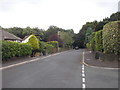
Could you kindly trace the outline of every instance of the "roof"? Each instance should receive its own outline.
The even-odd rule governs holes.
[[[22,39],[8,32],[4,30],[0,30],[0,38],[2,38],[2,40],[20,40],[21,42]]]
[[[28,35],[26,36],[21,40],[24,40],[28,38],[28,37],[32,35]]]

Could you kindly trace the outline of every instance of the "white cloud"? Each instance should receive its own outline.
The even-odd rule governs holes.
[[[117,4],[118,0],[79,0],[1,0],[0,3],[1,7],[0,12],[1,17],[0,18],[0,25],[4,27],[12,27],[16,26],[21,27],[27,27],[25,26],[44,28],[42,29],[46,29],[51,25],[55,25],[62,28],[66,29],[70,29],[73,28],[75,32],[79,32],[79,31],[83,24],[84,24],[88,21],[101,20],[105,17],[109,16],[112,13],[117,11]]]

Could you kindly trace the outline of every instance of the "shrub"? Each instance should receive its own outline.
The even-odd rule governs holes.
[[[54,48],[58,48],[58,41],[51,41],[47,43],[50,44],[54,46]]]
[[[104,52],[107,53],[115,53],[113,54],[118,55],[120,52],[120,51],[119,47],[120,49],[119,45],[120,43],[118,39],[120,39],[120,33],[119,35],[120,27],[120,21],[116,21],[114,22],[110,22],[104,26],[103,31],[103,44]]]
[[[37,36],[31,35],[31,37],[29,39],[28,43],[31,44],[33,51],[35,50],[39,50],[39,42],[37,38],[35,37]]]
[[[49,54],[53,53],[53,50],[54,46],[50,44],[47,44],[46,42],[46,52]]]
[[[40,52],[43,52],[45,48],[46,53],[51,54],[49,53],[53,53],[54,46],[51,44],[49,43],[51,42],[47,42],[39,41],[40,48],[39,49]],[[52,41],[52,43],[53,43],[53,42]]]
[[[88,49],[91,49],[91,47],[90,43],[87,43],[86,46]]]
[[[2,43],[2,58],[3,60],[8,59],[14,57],[26,56],[31,55],[32,51],[32,48],[30,44],[24,43],[25,44],[21,43],[14,42],[10,41],[12,42],[5,41],[1,41]]]
[[[96,51],[100,51],[103,52],[103,41],[102,34],[102,30],[98,31],[95,33],[95,47]]]
[[[90,47],[93,51],[97,50],[95,48],[95,32],[93,32],[91,36],[90,43]]]
[[[46,49],[46,42],[40,41],[39,42],[39,48],[40,46],[39,51],[42,52],[45,47]]]

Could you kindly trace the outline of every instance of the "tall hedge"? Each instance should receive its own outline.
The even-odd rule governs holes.
[[[113,21],[115,22],[110,22],[104,26],[103,31],[103,42],[104,52],[107,53],[113,53],[117,55],[120,53],[120,41],[119,43],[120,37],[120,33],[119,35],[120,29],[120,21]]]
[[[31,55],[32,51],[32,48],[30,44],[24,43],[11,42],[5,41],[1,41],[2,43],[2,58],[3,60],[8,59],[14,57],[18,57]]]
[[[29,39],[28,43],[31,44],[33,51],[35,50],[39,50],[39,42],[35,35],[31,35],[31,37]]]
[[[101,31],[97,31],[95,34],[95,47],[96,51],[100,51],[103,52],[103,42],[102,31],[104,30],[99,30]]]
[[[49,53],[53,53],[53,49],[56,47],[51,44],[49,43],[51,42],[47,42],[39,41],[39,45],[40,45],[39,51],[42,52],[43,52],[45,49],[46,53],[51,54]],[[56,43],[56,42],[55,41],[55,43]]]
[[[93,32],[91,36],[90,43],[90,47],[94,52],[96,50],[95,45],[95,32]]]

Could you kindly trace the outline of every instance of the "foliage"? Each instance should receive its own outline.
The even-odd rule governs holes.
[[[55,48],[52,44],[54,43],[54,44],[58,42],[54,42],[53,41],[51,45],[50,42],[47,42],[39,41],[40,48],[39,51],[42,52],[45,50],[48,54],[52,53],[53,52],[53,48]]]
[[[49,36],[47,41],[49,42],[52,41],[57,41],[59,45],[59,47],[62,47],[63,46],[63,42],[61,38],[56,34],[51,35]]]
[[[37,36],[31,35],[29,39],[28,43],[31,44],[33,51],[36,50],[40,49],[39,48],[39,42],[37,38],[35,37]]]
[[[103,52],[103,41],[102,34],[102,30],[98,31],[95,33],[95,45],[96,51],[100,51]]]
[[[93,51],[95,51],[96,50],[95,45],[95,32],[93,32],[91,36],[90,42],[90,46]]]
[[[60,32],[60,38],[61,38],[63,42],[63,46],[64,48],[68,48],[72,46],[73,42],[73,39],[74,33],[70,32],[72,31],[69,31],[65,32]]]
[[[113,13],[110,17],[110,21],[115,21],[120,20],[120,12],[115,12],[117,13]]]
[[[119,45],[120,43],[118,39],[120,39],[120,33],[119,35],[120,27],[120,21],[116,21],[114,22],[110,22],[104,26],[103,31],[103,42],[104,52],[106,53],[110,53],[119,54],[120,52],[120,50],[119,47],[120,49]]]
[[[46,52],[49,54],[53,53],[53,50],[54,46],[50,44],[46,43],[45,48],[46,46]]]
[[[47,43],[50,44],[54,46],[54,48],[58,48],[58,42],[56,41],[51,41]]]
[[[90,43],[87,43],[86,46],[88,49],[91,49],[91,47]]]
[[[7,30],[6,31],[11,33],[18,37],[22,38],[22,39],[26,36],[33,34],[36,35],[39,40],[43,39],[44,35],[44,30],[40,29],[36,27],[37,28],[32,28],[28,27],[24,28],[15,27],[11,28],[3,28],[3,30]]]
[[[31,55],[32,51],[32,49],[31,45],[27,43],[23,43],[11,42],[5,41],[1,41],[2,43],[2,58],[3,60],[8,59],[14,57],[18,57]]]

